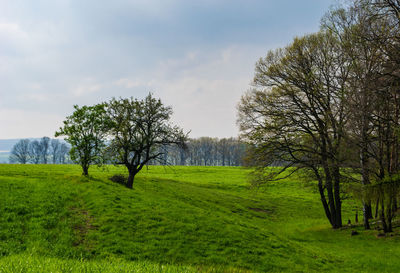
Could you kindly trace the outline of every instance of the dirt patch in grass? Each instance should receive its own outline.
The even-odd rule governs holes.
[[[90,244],[87,238],[87,235],[88,231],[96,228],[92,225],[93,221],[93,216],[90,215],[88,211],[81,208],[73,207],[72,206],[71,210],[74,214],[77,220],[73,227],[75,238],[75,239],[73,243],[74,247],[83,246],[88,249],[90,248]]]

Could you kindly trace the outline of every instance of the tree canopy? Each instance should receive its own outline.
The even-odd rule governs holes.
[[[160,99],[154,98],[150,93],[145,99],[141,100],[130,98],[113,99],[107,103],[107,114],[110,120],[108,131],[111,140],[107,150],[107,154],[113,163],[125,165],[128,169],[129,175],[127,183],[127,187],[132,188],[135,175],[150,161],[160,159],[164,152],[158,148],[161,146],[172,145],[184,146],[187,137],[183,130],[176,126],[173,126],[170,122],[170,118],[172,114],[172,108],[168,106],[164,106]]]
[[[91,164],[101,164],[103,161],[102,151],[105,146],[105,140],[107,124],[108,119],[106,113],[105,104],[99,104],[92,106],[84,106],[80,107],[76,105],[74,107],[75,110],[72,115],[68,116],[64,122],[64,126],[59,129],[55,134],[55,136],[65,136],[65,140],[71,145],[70,156],[72,160],[82,166],[83,175],[88,175],[88,170]]]

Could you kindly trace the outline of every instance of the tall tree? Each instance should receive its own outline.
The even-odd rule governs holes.
[[[50,143],[51,149],[52,163],[55,164],[56,164],[59,158],[59,154],[61,146],[61,144],[59,140],[57,139],[52,139]]]
[[[344,55],[350,65],[348,87],[349,91],[348,102],[349,113],[351,117],[350,136],[349,140],[353,142],[358,148],[359,160],[359,166],[355,165],[357,170],[359,169],[361,184],[365,186],[370,184],[372,168],[371,160],[371,149],[374,139],[374,126],[373,122],[375,115],[374,111],[383,105],[377,101],[377,83],[383,70],[383,66],[384,56],[380,46],[374,39],[369,39],[374,30],[375,24],[368,15],[370,7],[353,5],[345,9],[343,8],[330,11],[325,17],[323,21],[323,28],[332,32],[341,43],[340,53]],[[364,227],[369,230],[369,224],[368,219],[372,217],[371,203],[370,200],[363,200]]]
[[[105,104],[99,104],[92,106],[84,106],[80,107],[76,105],[74,107],[75,110],[71,116],[68,116],[64,122],[64,126],[59,129],[55,134],[56,137],[61,136],[66,136],[65,141],[71,145],[70,156],[73,161],[81,165],[83,171],[83,175],[87,176],[90,165],[102,163],[102,150],[105,146],[105,140],[107,124],[108,119],[106,113]]]
[[[70,147],[65,143],[61,143],[59,151],[59,160],[60,164],[65,164],[66,160],[66,158],[70,150]]]
[[[10,153],[10,157],[9,159],[10,163],[16,163],[25,164],[28,162],[29,158],[29,148],[30,140],[28,139],[21,139],[23,140],[19,140],[12,148]]]
[[[38,140],[33,140],[33,141],[29,143],[29,154],[30,162],[34,163],[35,164],[39,164],[41,159],[42,154],[41,150],[41,146]]]
[[[154,98],[150,93],[145,99],[141,100],[131,98],[121,99],[113,99],[108,103],[107,112],[111,120],[109,130],[110,135],[112,138],[108,149],[110,157],[115,164],[120,164],[125,165],[129,173],[127,184],[127,188],[132,188],[135,176],[149,161],[161,158],[164,153],[158,147],[175,144],[183,147],[187,136],[180,128],[171,125],[169,122],[172,111],[171,107],[164,106],[160,100]]]
[[[358,148],[359,164],[351,164],[355,173],[359,174],[359,181],[362,186],[361,192],[374,193],[370,196],[362,195],[365,228],[369,228],[368,220],[372,215],[370,199],[374,199],[376,206],[376,216],[380,207],[381,221],[384,227],[385,232],[390,230],[391,220],[391,215],[397,206],[397,198],[393,189],[398,180],[391,177],[399,172],[399,124],[400,102],[398,93],[400,78],[398,73],[400,66],[400,32],[398,12],[399,2],[390,0],[353,0],[348,6],[330,11],[323,21],[323,29],[329,29],[340,40],[342,47],[341,53],[347,58],[350,65],[348,106],[351,120],[348,129],[348,140]],[[352,179],[358,179],[357,175],[353,175]]]
[[[40,140],[39,145],[40,143],[41,156],[41,160],[43,164],[47,164],[47,159],[49,151],[50,144],[50,140],[51,141],[49,137],[42,137]]]
[[[342,147],[347,117],[344,105],[347,99],[346,88],[348,69],[346,62],[338,52],[339,43],[330,32],[322,32],[295,39],[287,48],[270,52],[256,64],[256,74],[254,80],[255,88],[242,97],[239,107],[239,122],[241,133],[241,138],[253,145],[252,154],[252,164],[259,167],[259,177],[263,177],[263,182],[273,179],[280,179],[286,169],[294,172],[288,167],[304,168],[309,169],[317,180],[321,200],[325,213],[333,228],[338,228],[342,226],[340,189],[342,176],[340,171],[344,158],[342,154]],[[282,166],[276,174],[269,166],[278,164]]]

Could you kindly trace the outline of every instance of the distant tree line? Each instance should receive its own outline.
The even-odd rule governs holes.
[[[185,147],[166,145],[158,147],[159,151],[162,155],[156,160],[149,161],[147,165],[176,165],[199,166],[242,166],[246,154],[247,146],[244,142],[240,141],[236,138],[223,138],[221,139],[209,137],[201,137],[194,139],[188,139]],[[67,164],[72,163],[70,156],[70,145],[57,139],[52,139],[44,137],[39,140],[22,139],[13,146],[10,153],[9,162],[14,163],[25,164],[29,163],[34,164]],[[113,163],[110,161],[104,160],[104,163]]]
[[[378,218],[384,232],[391,232],[393,219],[397,212],[400,196],[400,0],[353,0],[340,7],[333,8],[324,16],[319,32],[295,38],[291,44],[286,47],[271,51],[256,64],[253,88],[243,96],[239,106],[239,119],[241,138],[252,146],[247,165],[255,167],[253,183],[259,185],[284,178],[299,170],[306,171],[316,180],[321,202],[326,216],[333,228],[342,228],[342,205],[343,193],[349,194],[362,204],[364,228],[369,229],[369,219]],[[272,168],[277,162],[285,164],[280,168]]]
[[[69,156],[70,147],[68,144],[57,139],[51,139],[48,137],[44,137],[39,140],[22,139],[17,142],[12,148],[10,152],[9,161],[11,163],[28,164],[26,163],[37,164],[62,164],[71,163]]]
[[[185,147],[173,146],[163,146],[159,147],[160,151],[163,155],[156,161],[149,162],[150,164],[159,165],[178,165],[201,166],[242,166],[246,151],[246,144],[235,138],[222,138],[222,139],[207,137],[201,137],[194,139],[188,139]]]

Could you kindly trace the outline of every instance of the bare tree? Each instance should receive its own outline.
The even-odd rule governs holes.
[[[60,164],[65,164],[66,160],[66,158],[70,150],[70,148],[66,143],[62,143],[60,146],[59,151],[59,155],[58,153],[59,159]]]
[[[50,143],[51,149],[52,163],[56,165],[59,159],[59,154],[61,146],[61,144],[59,140],[57,139],[52,139]]]
[[[255,88],[242,97],[239,107],[239,122],[241,133],[241,138],[253,145],[251,160],[251,164],[257,166],[260,180],[253,180],[261,183],[275,179],[281,179],[287,170],[289,175],[299,168],[306,168],[313,174],[317,181],[321,200],[325,213],[333,228],[338,228],[342,226],[340,189],[342,176],[340,169],[344,161],[342,147],[347,119],[347,114],[344,105],[347,101],[346,88],[348,69],[346,61],[340,53],[340,45],[334,36],[327,32],[322,32],[295,39],[292,44],[285,48],[270,52],[257,63],[254,81]],[[276,172],[267,166],[276,165],[277,162],[284,165]],[[265,172],[269,173],[266,177]]]
[[[336,9],[329,12],[323,20],[323,28],[332,32],[340,42],[341,46],[341,52],[347,59],[350,65],[348,85],[349,93],[347,106],[351,117],[351,123],[348,127],[350,133],[348,140],[358,147],[359,163],[355,166],[359,171],[362,185],[369,185],[371,182],[371,156],[370,149],[373,142],[373,134],[374,130],[373,121],[374,115],[373,111],[378,106],[376,102],[376,83],[379,78],[382,71],[383,54],[379,45],[372,39],[366,39],[366,36],[372,34],[374,25],[369,18],[367,9],[355,6],[351,6],[346,9]],[[364,227],[369,230],[369,223],[368,219],[372,217],[371,200],[363,200],[363,209]]]
[[[11,153],[9,159],[10,163],[15,163],[26,164],[29,160],[29,148],[30,140],[28,139],[21,139],[23,140],[19,140],[12,148]]]
[[[42,137],[39,143],[40,144],[41,154],[41,160],[43,164],[47,164],[48,154],[49,156],[49,151],[50,141],[51,141],[49,137]]]
[[[39,142],[40,141],[34,140],[29,144],[29,157],[31,162],[35,164],[39,164],[42,154],[41,150],[41,146]]]
[[[375,215],[378,216],[378,210],[385,233],[391,230],[391,223],[393,215],[397,208],[397,192],[394,188],[397,182],[394,177],[399,171],[399,131],[400,96],[398,95],[400,75],[400,29],[398,13],[399,2],[388,0],[354,0],[348,6],[330,11],[323,21],[323,28],[328,29],[335,35],[342,45],[341,53],[346,56],[350,65],[348,87],[349,93],[347,106],[349,111],[351,121],[348,127],[348,142],[358,150],[359,160],[350,165],[356,175],[352,175],[353,180],[358,180],[362,187],[357,191],[369,194],[359,195],[363,204],[364,222],[365,229],[369,228],[368,219],[373,217],[371,199],[375,202]]]

